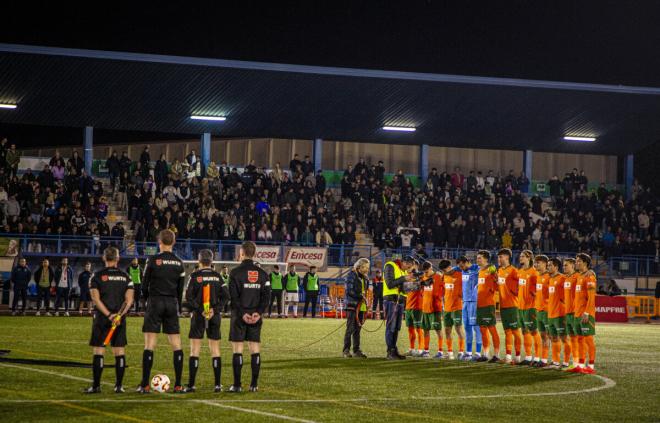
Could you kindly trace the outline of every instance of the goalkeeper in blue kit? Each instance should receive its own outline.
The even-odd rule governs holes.
[[[464,327],[466,336],[466,354],[462,357],[458,356],[458,359],[478,361],[481,356],[482,346],[482,341],[481,330],[477,323],[477,289],[479,274],[479,266],[475,264],[473,265],[467,257],[462,256],[457,259],[458,269],[462,275],[463,303],[463,307],[462,311]],[[476,343],[476,352],[473,358],[472,352],[474,340]]]

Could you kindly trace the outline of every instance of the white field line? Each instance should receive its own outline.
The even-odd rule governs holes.
[[[339,399],[239,399],[204,400],[178,397],[170,399],[112,399],[102,398],[96,399],[92,398],[86,399],[58,400],[54,399],[48,400],[12,399],[0,398],[0,403],[33,403],[58,401],[65,402],[139,402],[143,403],[152,402],[187,401],[202,402],[209,405],[214,405],[222,403],[331,403],[339,401],[354,402],[384,402],[396,400],[391,398],[379,398],[375,399],[363,398]],[[616,387],[616,381],[601,375],[590,375],[604,382],[599,386],[577,390],[553,392],[523,393],[481,395],[439,396],[411,397],[406,399],[398,398],[398,400],[426,400],[430,401],[439,400],[466,399],[493,398],[518,397],[533,397],[556,396],[591,393]],[[14,368],[57,376],[73,380],[92,382],[88,379],[46,370],[3,363],[0,366]],[[104,384],[113,386],[110,382],[104,382]]]
[[[204,404],[225,409],[264,416],[278,419],[303,423],[317,423],[311,420],[301,419],[280,414],[250,409],[243,408],[231,405],[217,403],[207,400],[189,399],[188,401]],[[46,370],[3,363],[0,363],[0,366],[4,367],[15,368],[59,377],[78,381],[91,382],[91,380],[84,378]],[[5,403],[9,402],[13,403],[30,402],[46,402],[50,403],[57,402],[65,403],[74,402],[93,402],[89,400],[79,400],[22,400],[0,401]],[[105,400],[101,402],[130,402],[125,400]],[[174,400],[161,400],[158,402],[169,402]],[[113,385],[107,382],[102,382],[106,385]],[[147,402],[142,399],[142,403]]]
[[[191,400],[192,402],[204,404],[229,410],[237,411],[269,417],[283,420],[299,422],[304,423],[316,423],[315,421],[292,417],[281,414],[261,411],[252,409],[243,408],[231,405],[223,404],[209,400]]]

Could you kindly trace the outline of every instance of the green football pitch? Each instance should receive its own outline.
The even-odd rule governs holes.
[[[597,376],[571,374],[559,371],[492,364],[426,359],[411,359],[393,362],[384,360],[383,331],[379,321],[370,321],[364,326],[375,333],[362,333],[363,348],[369,359],[340,359],[343,328],[311,346],[306,346],[337,328],[343,322],[336,320],[267,320],[264,325],[260,393],[212,393],[212,370],[207,347],[202,351],[196,393],[183,395],[165,394],[138,395],[132,391],[141,378],[141,317],[128,320],[129,342],[127,349],[126,394],[113,394],[114,369],[106,369],[103,376],[103,394],[85,397],[80,391],[89,384],[92,369],[39,365],[26,361],[16,362],[0,361],[0,421],[122,421],[145,422],[184,421],[304,421],[315,422],[344,421],[516,421],[626,421],[643,422],[660,421],[660,326],[600,324],[597,329]],[[0,349],[12,351],[3,358],[34,360],[60,360],[91,363],[91,350],[87,345],[91,324],[91,318],[37,317],[0,317]],[[173,379],[172,354],[163,335],[156,350],[153,373],[165,373]],[[222,340],[222,381],[226,389],[231,383],[231,352],[227,340]],[[184,336],[184,384],[187,377],[188,343]],[[242,380],[249,383],[249,357],[246,353]],[[401,350],[408,349],[405,327],[400,336]],[[182,333],[187,334],[188,320],[182,319]],[[226,318],[223,322],[223,338],[228,332]],[[106,363],[115,363],[108,353]],[[432,335],[432,347],[437,343]]]

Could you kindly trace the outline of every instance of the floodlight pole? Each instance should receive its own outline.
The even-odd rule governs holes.
[[[93,126],[86,126],[84,129],[83,139],[84,141],[83,150],[84,167],[86,172],[88,176],[92,176],[93,152]]]

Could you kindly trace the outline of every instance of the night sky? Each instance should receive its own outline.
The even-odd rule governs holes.
[[[320,2],[310,0],[297,2],[271,2],[235,1],[241,8],[232,7],[228,1],[215,1],[211,5],[187,4],[183,7],[161,4],[140,8],[104,3],[106,9],[99,11],[64,6],[61,1],[38,9],[31,5],[25,11],[6,15],[0,28],[0,42],[18,43],[288,63],[458,74],[649,86],[660,86],[660,21],[660,2],[635,1],[565,2],[533,2],[525,1],[491,2],[484,6],[478,2],[404,1],[395,2],[379,1]]]

